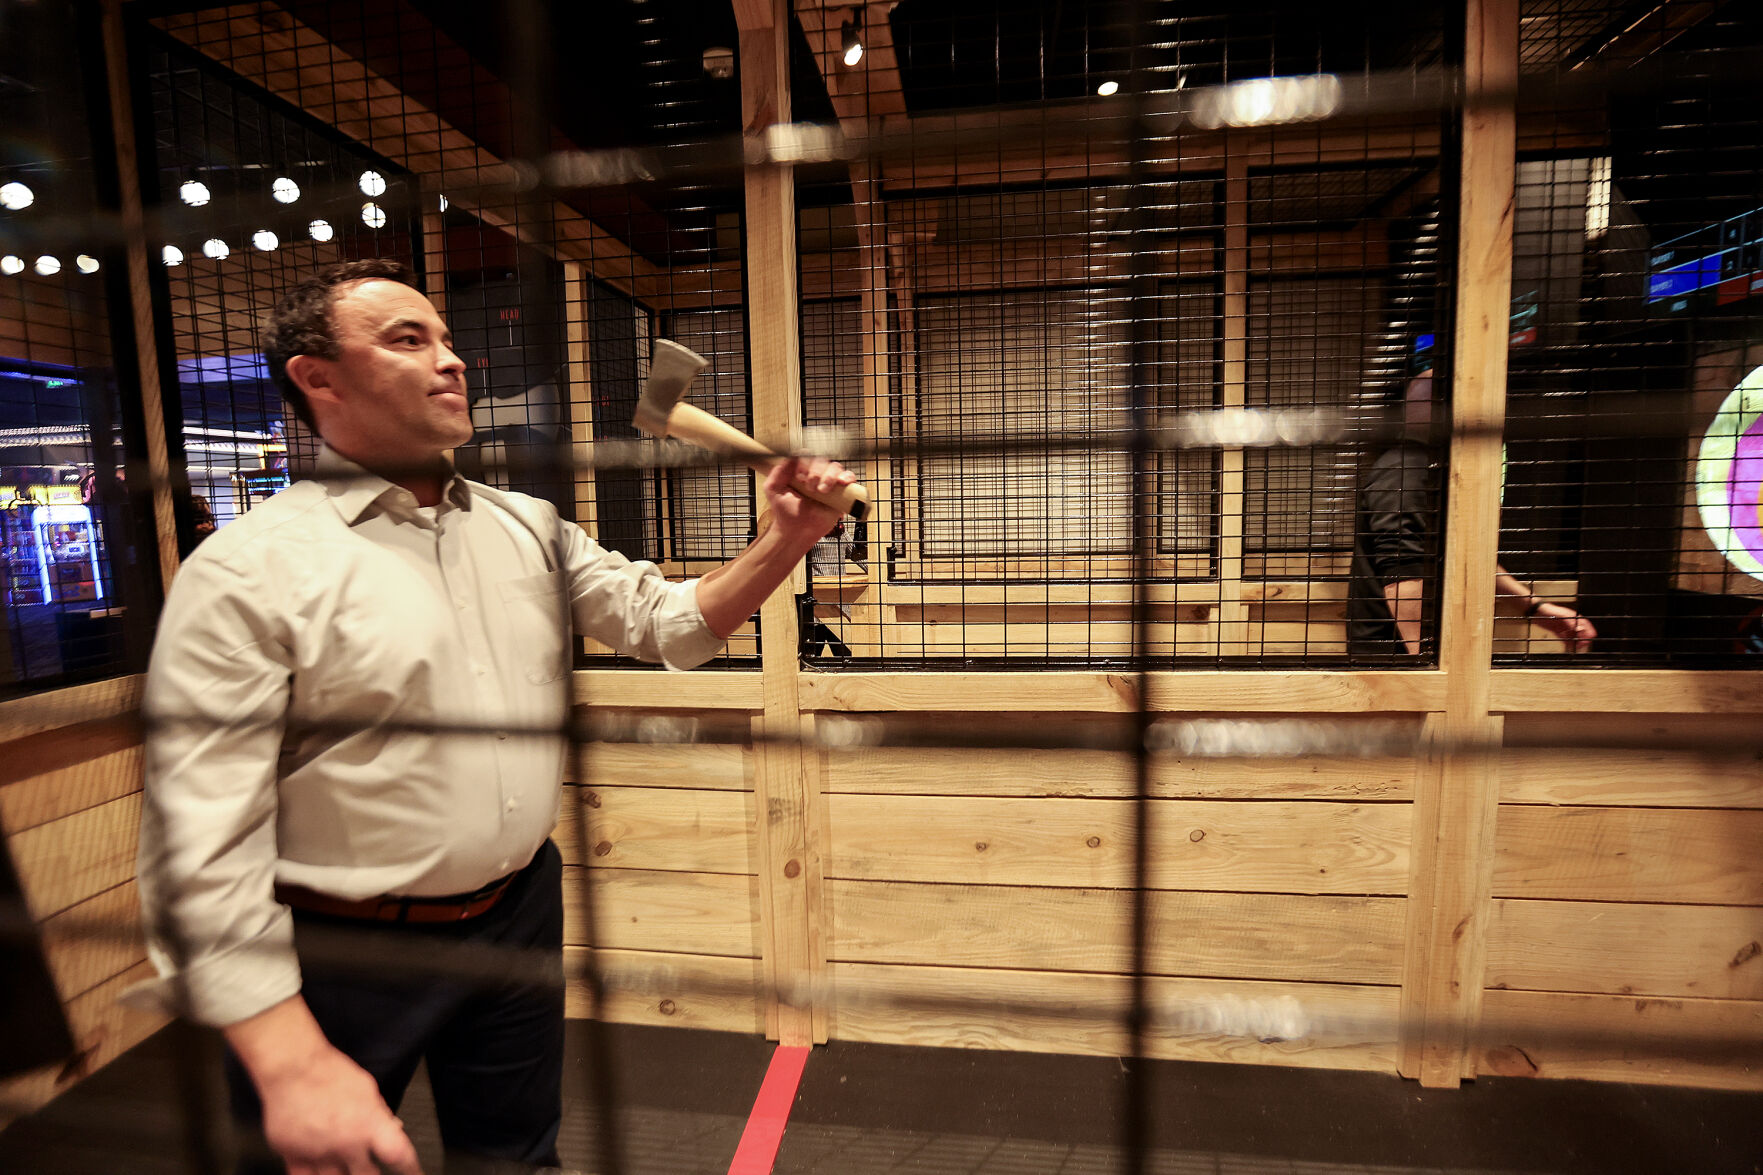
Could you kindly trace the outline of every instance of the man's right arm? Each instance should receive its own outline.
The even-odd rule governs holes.
[[[197,558],[181,569],[162,617],[149,670],[144,707],[148,723],[139,878],[149,954],[161,976],[158,993],[174,1012],[222,1029],[261,1094],[269,1139],[294,1172],[374,1172],[371,1154],[401,1173],[416,1171],[413,1151],[370,1076],[327,1042],[303,1000],[290,916],[273,897],[276,856],[276,765],[287,720],[292,667],[291,636],[261,604],[267,589],[216,561]]]

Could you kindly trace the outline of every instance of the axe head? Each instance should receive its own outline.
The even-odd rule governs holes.
[[[682,345],[667,339],[659,339],[654,344],[648,376],[639,398],[634,417],[634,425],[639,432],[659,438],[667,437],[669,417],[673,409],[683,398],[695,376],[708,365],[708,360]]]

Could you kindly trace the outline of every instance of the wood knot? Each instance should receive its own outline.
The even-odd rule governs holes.
[[[788,879],[794,879],[800,875],[801,871],[801,866],[798,860],[792,859],[787,861],[783,868],[783,874]]]
[[[603,801],[598,793],[590,791],[586,795],[586,803],[588,807],[597,809],[601,807]]]
[[[612,852],[613,848],[612,842],[604,840],[597,843],[594,848],[594,852],[596,856],[604,857]]]
[[[1740,949],[1735,955],[1729,964],[1729,968],[1737,968],[1759,957],[1763,952],[1763,946],[1758,941],[1753,940]]]
[[[672,1016],[676,1011],[676,1003],[670,999],[662,999],[658,1005],[658,1011],[663,1015]]]
[[[975,843],[975,849],[979,852],[986,852],[989,846],[987,842],[979,841]]]
[[[1090,848],[1094,849],[1101,847],[1102,839],[1098,836],[1091,836],[1086,839],[1086,845]]]
[[[1206,835],[1204,829],[1193,829],[1188,835],[1188,839],[1192,842],[1197,843],[1203,840]]]

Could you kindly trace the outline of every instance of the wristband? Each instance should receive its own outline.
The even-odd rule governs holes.
[[[1547,601],[1540,598],[1533,597],[1531,603],[1523,613],[1523,617],[1527,619],[1534,617],[1540,609]]]

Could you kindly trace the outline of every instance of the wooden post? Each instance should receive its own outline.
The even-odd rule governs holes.
[[[1227,142],[1223,292],[1222,408],[1244,408],[1247,400],[1246,353],[1249,249],[1247,160],[1240,142]],[[1221,451],[1219,555],[1216,576],[1220,593],[1215,624],[1218,653],[1226,655],[1248,653],[1247,607],[1243,599],[1245,494],[1245,453],[1241,447],[1228,447]]]
[[[102,35],[115,143],[121,206],[120,212],[126,244],[130,297],[143,415],[148,473],[152,484],[155,542],[162,586],[167,592],[180,563],[170,481],[168,434],[164,414],[150,282],[150,261],[145,232],[121,0],[105,0],[102,11]]]
[[[755,437],[776,449],[790,446],[801,419],[794,176],[790,166],[761,163],[745,169],[745,212],[750,366]],[[809,777],[801,750],[792,745],[768,745],[762,736],[756,743],[755,809],[761,822],[757,843],[759,894],[767,943],[765,973],[772,982],[790,983],[824,971],[824,960],[815,957],[821,894],[820,841],[815,827],[820,806],[809,795]],[[769,126],[790,122],[788,0],[736,0],[744,128],[749,141],[761,139]],[[802,730],[799,672],[799,634],[794,595],[806,585],[802,567],[761,607],[763,710],[757,733],[789,738]],[[815,1041],[815,1018],[812,1007],[780,1001],[766,1016],[780,1043],[799,1047]]]
[[[593,451],[593,408],[590,357],[589,307],[591,278],[585,265],[575,262],[564,262],[567,358],[572,451],[577,459],[574,473],[576,520],[590,535],[598,536],[597,484],[593,469],[588,463]]]
[[[1501,726],[1489,712],[1499,516],[1500,430],[1504,420],[1509,325],[1516,138],[1512,93],[1517,81],[1518,0],[1468,0],[1464,79],[1470,99],[1463,121],[1451,442],[1444,532],[1447,537],[1441,609],[1441,666],[1446,682],[1445,710],[1430,721],[1430,733],[1442,739],[1494,739]],[[1497,763],[1491,756],[1427,756],[1417,779],[1403,1000],[1402,1071],[1430,1087],[1452,1087],[1475,1071],[1468,1035],[1479,1019],[1489,917],[1498,793]]]
[[[873,168],[866,164],[853,165],[852,184],[857,225],[862,333],[862,446],[871,452],[890,440],[888,269],[885,210]],[[868,538],[867,585],[862,599],[854,604],[850,642],[860,655],[882,653],[884,630],[881,620],[881,598],[887,578],[886,551],[893,537],[894,515],[891,497],[893,457],[885,461],[872,458],[865,462],[864,478],[872,496],[866,531]]]

